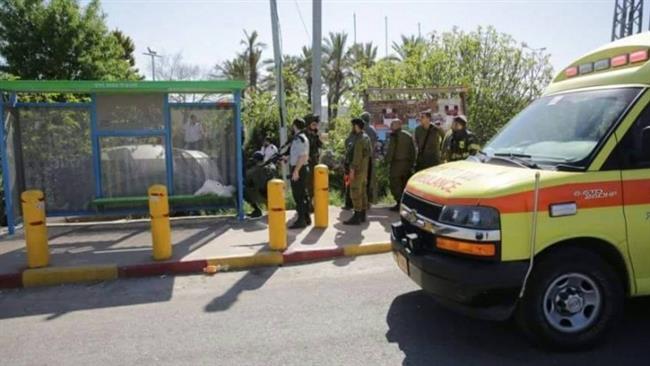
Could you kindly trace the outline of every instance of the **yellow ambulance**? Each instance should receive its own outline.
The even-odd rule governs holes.
[[[405,273],[442,304],[469,315],[496,320],[516,319],[526,334],[543,344],[568,349],[587,346],[601,340],[622,313],[625,297],[650,295],[650,61],[650,32],[614,42],[585,55],[560,72],[542,96],[517,115],[471,160],[442,165],[417,173],[410,180],[401,200],[400,221],[392,225],[393,253],[398,265]]]

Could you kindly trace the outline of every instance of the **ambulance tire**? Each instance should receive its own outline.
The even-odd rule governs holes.
[[[588,348],[603,340],[608,331],[616,324],[623,311],[625,293],[622,279],[610,264],[594,253],[580,248],[567,248],[558,250],[536,263],[529,279],[525,293],[518,306],[515,316],[517,322],[524,333],[536,343],[549,348],[561,350],[572,350]]]

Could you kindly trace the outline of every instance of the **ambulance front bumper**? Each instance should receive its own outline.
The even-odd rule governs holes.
[[[491,261],[482,261],[442,252],[414,250],[416,248],[435,246],[434,243],[422,243],[417,241],[433,240],[430,235],[418,235],[418,230],[407,223],[397,222],[392,225],[391,231],[392,251],[398,266],[427,293],[434,297],[438,302],[451,309],[473,317],[491,320],[506,320],[511,316],[515,308],[523,280],[528,267],[528,261],[513,261],[509,262]]]

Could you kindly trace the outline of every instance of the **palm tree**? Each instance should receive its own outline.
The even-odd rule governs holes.
[[[283,77],[285,94],[287,95],[300,92],[301,88],[300,81],[302,77],[301,72],[301,60],[299,56],[284,55],[282,62],[283,68],[282,73]],[[266,75],[261,79],[260,84],[262,89],[268,91],[273,91],[276,87],[276,75],[274,59],[268,59],[263,61],[263,65],[266,65]]]
[[[219,78],[223,78],[237,80],[245,80],[249,77],[248,66],[247,61],[244,56],[240,54],[235,57],[234,59],[225,61],[221,64],[215,65],[214,72],[210,74],[210,77]]]
[[[403,61],[413,54],[417,46],[422,45],[426,43],[425,39],[421,37],[412,35],[410,36],[401,35],[401,43],[393,42],[392,47],[393,51],[397,52],[397,57],[391,56],[388,58],[399,61]]]
[[[372,67],[376,62],[378,51],[377,46],[374,46],[372,42],[367,43],[358,43],[352,46],[350,50],[350,55],[352,64],[357,67],[361,67],[368,68]]]
[[[245,39],[242,39],[240,43],[246,48],[242,56],[244,57],[247,63],[249,83],[249,87],[256,89],[259,75],[258,72],[259,65],[262,58],[263,49],[266,48],[266,44],[258,41],[258,35],[257,31],[253,31],[250,35],[245,29],[244,31]]]
[[[324,79],[327,86],[328,115],[328,119],[333,120],[337,115],[337,106],[343,94],[349,87],[349,83],[346,82],[350,73],[350,67],[349,50],[346,45],[348,35],[344,32],[338,33],[334,33],[330,32],[328,38],[326,38],[323,46],[324,62],[323,73]]]

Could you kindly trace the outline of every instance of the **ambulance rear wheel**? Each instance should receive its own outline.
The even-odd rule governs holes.
[[[529,279],[525,294],[518,307],[516,318],[523,331],[536,342],[551,348],[568,350],[589,347],[600,341],[614,324],[622,312],[624,297],[624,290],[622,280],[615,270],[605,261],[595,254],[586,250],[574,248],[562,249],[536,263]]]

